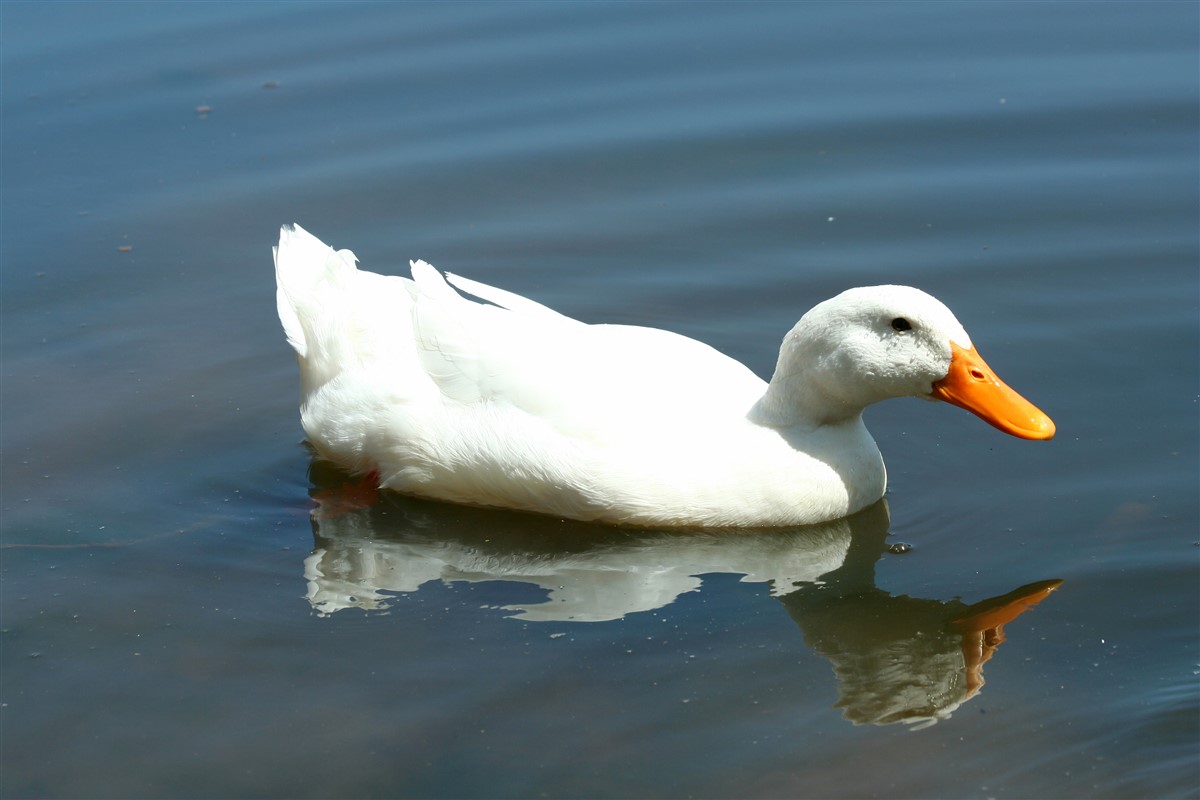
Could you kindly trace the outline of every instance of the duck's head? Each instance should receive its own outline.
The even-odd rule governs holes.
[[[1052,439],[1056,427],[1049,417],[999,379],[975,349],[964,328],[946,306],[925,292],[907,286],[877,286],[851,289],[811,309],[784,339],[774,379],[765,399],[767,409],[780,419],[826,424],[858,416],[866,406],[886,398],[908,396],[945,401],[964,408],[1006,433],[1025,439]]]

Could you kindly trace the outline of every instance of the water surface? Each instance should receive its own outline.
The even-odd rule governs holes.
[[[1192,797],[1197,795],[1198,464],[1198,7],[1179,3],[432,4],[6,3],[0,6],[3,64],[0,583],[0,793],[7,797],[330,796],[471,797]],[[828,527],[715,536],[628,531],[374,495],[311,462],[298,425],[295,362],[275,319],[270,249],[283,222],[298,222],[377,271],[400,271],[411,257],[527,295],[580,319],[660,326],[707,341],[768,377],[782,335],[810,305],[854,284],[916,284],[948,303],[997,372],[1055,418],[1060,435],[1050,444],[1012,440],[948,405],[896,400],[867,412],[890,469],[887,502]]]

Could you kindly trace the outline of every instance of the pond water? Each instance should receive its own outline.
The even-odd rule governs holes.
[[[1195,3],[271,4],[18,3],[2,3],[2,544],[0,570],[0,794],[6,797],[1195,797],[1200,793],[1198,420],[1199,8]],[[781,336],[808,307],[851,285],[917,284],[949,304],[997,372],[1057,421],[1050,443],[1016,441],[947,405],[895,400],[867,412],[891,476],[887,500],[851,519],[807,529],[711,534],[624,530],[377,495],[312,461],[298,426],[296,365],[275,316],[271,245],[286,222],[297,222],[377,271],[399,272],[410,257],[529,296],[580,319],[652,325],[702,339],[769,377]]]

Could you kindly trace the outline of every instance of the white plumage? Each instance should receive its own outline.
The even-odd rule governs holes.
[[[279,317],[300,364],[302,425],[319,454],[357,475],[375,474],[383,488],[455,502],[527,510],[577,519],[650,526],[750,526],[803,524],[838,518],[863,508],[882,496],[886,483],[882,459],[860,416],[866,405],[893,396],[941,397],[971,410],[1011,433],[1028,438],[1050,438],[1053,423],[991,375],[970,380],[988,391],[1004,390],[1025,405],[997,411],[943,389],[962,353],[972,357],[971,375],[982,365],[961,325],[943,304],[915,288],[892,286],[852,289],[812,309],[785,338],[774,377],[768,385],[741,364],[702,343],[665,331],[637,326],[584,324],[518,295],[411,262],[412,279],[360,271],[350,250],[335,251],[298,226],[284,226],[275,252]]]

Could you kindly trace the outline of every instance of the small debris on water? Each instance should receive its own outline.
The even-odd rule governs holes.
[[[195,109],[196,113],[201,115],[205,115],[210,114],[212,110],[211,106],[204,104],[198,105]]]
[[[121,245],[116,248],[118,252],[130,252],[134,249],[132,245]]]
[[[888,548],[888,552],[894,554],[906,554],[912,549],[912,545],[907,543],[899,542],[893,544]]]

